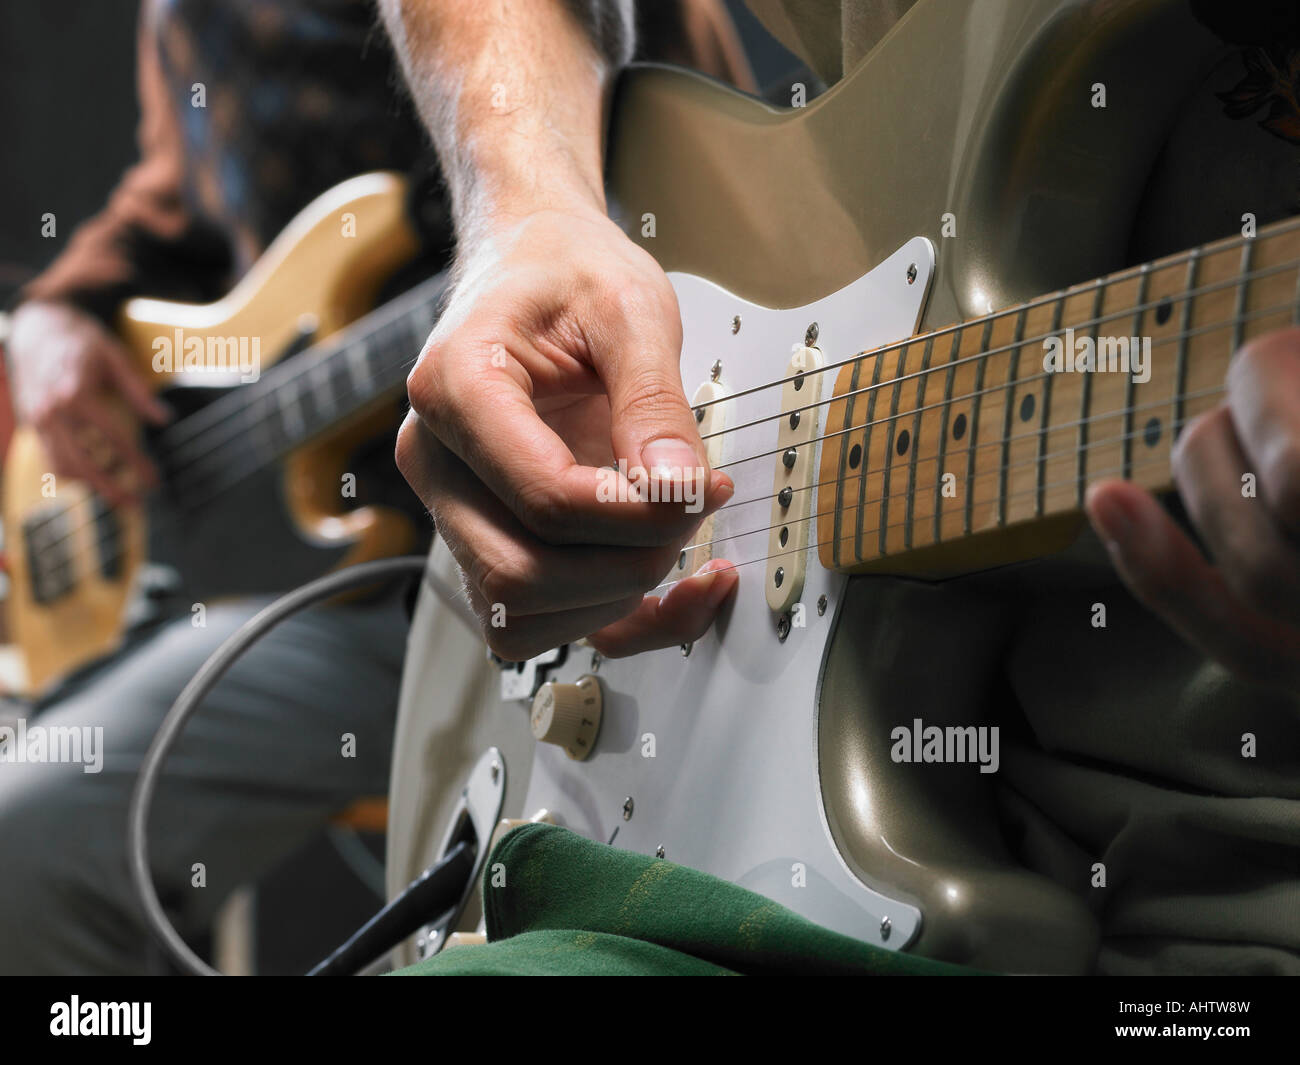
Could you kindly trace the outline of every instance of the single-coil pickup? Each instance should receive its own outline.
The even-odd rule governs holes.
[[[697,389],[692,399],[699,433],[703,439],[710,468],[716,468],[722,460],[722,447],[729,403],[722,401],[727,394],[721,379],[707,381]],[[680,554],[670,580],[692,574],[713,557],[714,515],[704,520],[688,545]]]
[[[818,401],[822,380],[818,371],[823,365],[821,353],[816,347],[797,347],[786,369],[786,379],[781,388],[781,401],[767,558],[766,601],[772,611],[782,615],[798,602],[804,588],[814,493],[813,479],[816,468],[814,450],[820,409]]]

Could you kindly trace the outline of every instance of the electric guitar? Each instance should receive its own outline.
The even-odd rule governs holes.
[[[405,375],[434,322],[446,278],[435,276],[373,311],[379,289],[417,250],[406,208],[406,182],[394,173],[372,173],[338,184],[303,209],[226,298],[202,306],[139,298],[124,303],[116,329],[147,380],[179,414],[171,423],[146,435],[146,450],[160,469],[162,485],[145,506],[112,507],[82,483],[56,476],[33,429],[18,428],[5,461],[3,513],[11,585],[7,605],[13,636],[25,662],[28,688],[32,692],[119,645],[130,600],[146,562],[168,565],[194,599],[285,591],[335,566],[403,553],[417,541],[412,522],[392,506],[356,505],[367,487],[357,484],[353,460],[359,451],[398,425]]]
[[[400,749],[433,753],[397,766],[390,819],[390,889],[405,884],[454,840],[478,837],[481,859],[496,819],[544,815],[597,840],[696,867],[753,889],[829,927],[882,946],[1003,970],[1079,971],[1092,964],[1097,922],[1077,896],[1018,865],[999,836],[986,775],[973,765],[898,765],[891,757],[895,693],[881,689],[869,657],[889,653],[946,744],[970,724],[966,692],[989,683],[950,664],[990,642],[968,597],[937,600],[923,628],[892,632],[890,574],[934,580],[1052,554],[1077,539],[1085,486],[1098,477],[1125,477],[1156,491],[1171,489],[1171,447],[1188,421],[1221,402],[1228,361],[1245,340],[1300,316],[1300,219],[1244,227],[1240,204],[1203,202],[1172,220],[1183,240],[1147,261],[1132,257],[1135,238],[1170,213],[1161,193],[1185,102],[1214,66],[1235,54],[1177,1],[920,0],[862,64],[810,106],[780,111],[687,72],[645,66],[626,73],[615,101],[609,159],[612,212],[671,276],[683,318],[682,376],[713,465],[733,477],[736,495],[704,525],[666,582],[692,572],[714,552],[739,564],[739,594],[698,643],[609,662],[578,644],[505,669],[475,716],[413,682],[426,675],[412,658],[398,728]],[[474,927],[474,897],[457,923],[427,927],[400,960],[441,948],[451,930]]]

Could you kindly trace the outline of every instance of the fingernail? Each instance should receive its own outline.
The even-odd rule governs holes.
[[[659,438],[642,447],[642,461],[649,475],[655,479],[687,483],[695,480],[701,473],[700,462],[695,448],[683,440],[675,438]]]

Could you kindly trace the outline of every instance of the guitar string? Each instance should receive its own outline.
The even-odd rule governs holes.
[[[813,440],[817,443],[905,419],[988,395],[1011,392],[1015,386],[1057,375],[1047,372],[994,385],[939,402],[905,409],[854,425],[817,435]],[[1137,406],[1096,414],[1076,421],[1042,425],[1036,429],[977,444],[975,449],[1008,446],[1019,441],[1032,439],[1045,433],[1065,429],[1098,418],[1123,416],[1128,410],[1133,412],[1145,408]],[[1151,349],[1166,343],[1180,342],[1190,336],[1230,328],[1233,322],[1211,323],[1196,330],[1154,342]],[[1240,321],[1259,319],[1281,314],[1296,313],[1296,309],[1289,303],[1260,309],[1243,316]],[[719,470],[727,465],[738,465],[754,458],[769,457],[791,450],[787,445],[756,456],[746,456],[718,466]],[[775,498],[780,492],[741,501],[732,501],[720,508],[717,512]],[[859,476],[873,476],[898,465],[892,462],[887,466],[864,469]],[[818,487],[835,482],[820,482],[810,487]],[[1186,392],[1182,398],[1191,398],[1192,394]],[[1158,406],[1174,399],[1153,404]]]
[[[1150,275],[1198,259],[1203,263],[1208,258],[1244,247],[1248,243],[1286,235],[1300,228],[1300,216],[1251,237],[1242,237],[1216,244],[1203,245],[1155,263],[1147,263],[1024,302],[1013,307],[994,311],[922,334],[916,334],[878,348],[866,349],[846,358],[806,372],[810,375],[841,368],[869,355],[877,356],[909,346],[917,341],[949,335],[977,325],[986,325],[1000,318],[1050,305],[1057,302],[1092,294],[1105,287],[1139,277],[1145,271]],[[693,405],[698,409],[705,409],[714,405],[785,384],[791,378],[784,378]],[[1130,316],[1136,308],[1129,308],[1124,311],[1074,323],[1079,326],[1089,326]],[[1205,291],[1235,286],[1249,277],[1244,273],[1239,273],[1229,280],[1215,283]],[[1196,288],[1175,296],[1164,297],[1172,302],[1200,293]],[[1281,269],[1296,265],[1298,260],[1291,259]]]
[[[1180,396],[1131,407],[1112,412],[1102,412],[1070,421],[1041,426],[1037,429],[995,440],[986,440],[973,446],[963,445],[952,451],[945,449],[944,457],[965,455],[985,449],[1008,447],[1018,442],[1036,440],[1051,434],[1105,419],[1123,417],[1142,410],[1176,404],[1180,398],[1184,401],[1222,392],[1225,386],[1217,386],[1192,392],[1185,392]],[[902,464],[910,468],[911,460],[907,459],[902,463],[893,462],[889,465],[864,469],[860,474],[856,469],[849,474],[853,477],[871,477],[896,470]],[[731,501],[713,513],[720,513],[726,510],[766,502],[779,497],[779,491],[741,501]],[[837,484],[840,480],[838,476],[830,480],[816,482],[805,487],[791,488],[793,494]],[[901,412],[883,419],[857,426],[857,429],[873,428],[886,422],[908,417],[911,412]],[[1040,457],[1043,462],[1063,452],[1046,452]],[[938,455],[928,458],[917,458],[917,464],[937,460]],[[1003,468],[1008,470],[1027,463],[1007,463]],[[1036,458],[1026,461],[1035,463],[1041,459]]]
[[[1227,319],[1164,338],[1154,343],[1152,347],[1181,341],[1188,336],[1227,328],[1241,319],[1264,317],[1290,309],[1291,304],[1282,304],[1272,307],[1259,309],[1249,315]],[[92,511],[96,496],[81,502],[93,504],[91,517],[66,530],[57,538],[41,545],[37,552],[38,556],[54,550],[89,526],[97,524],[97,519]],[[873,426],[918,412],[914,410],[892,415],[857,426],[853,426],[819,437],[819,441],[867,428],[868,424]],[[719,465],[719,469],[755,459],[782,453],[787,448],[778,448],[770,451],[749,456]],[[43,571],[47,574],[59,573],[60,568],[80,560],[74,555],[64,552],[64,558],[54,567],[48,567]],[[90,550],[103,554],[98,550],[119,537],[111,532],[101,536],[89,546]],[[32,527],[34,532],[38,532],[50,524],[58,521],[68,513],[65,509],[57,515],[43,520]],[[101,557],[101,566],[106,566],[120,558],[122,550],[119,544],[116,555]],[[1117,417],[1124,415],[1124,409],[1090,416],[1094,418]],[[958,403],[982,393],[971,393],[951,399],[948,403]],[[88,553],[88,546],[79,544],[76,549],[82,554]],[[1002,446],[1003,440],[986,442],[986,446]],[[861,476],[866,476],[883,471],[883,467],[878,470],[866,470]],[[229,465],[224,465],[218,472],[231,473]],[[1021,435],[1022,440],[1037,433]],[[236,471],[236,478],[243,477],[243,473]],[[251,468],[256,469],[261,463],[254,463]],[[1161,401],[1158,406],[1170,401]],[[997,391],[999,387],[994,387],[991,391]]]
[[[1006,524],[996,524],[981,527],[957,536],[914,545],[892,556],[888,553],[877,555],[864,561],[872,562],[893,557],[902,557],[905,553],[930,547],[948,545],[972,535],[1014,527]],[[795,547],[739,562],[731,563],[737,569],[819,548],[832,541],[812,541],[801,547]],[[1157,458],[1130,465],[1130,471],[1160,464],[1169,460]],[[659,583],[651,592],[660,592],[686,580],[689,576]],[[1122,465],[1093,472],[1088,476],[1094,479],[1124,470]],[[883,527],[885,532],[904,527],[907,522],[903,521],[891,523]],[[1015,493],[1009,499],[1037,493],[1038,487]],[[1068,480],[1055,482],[1051,487],[1059,487],[1065,484],[1077,484],[1079,478],[1075,477]],[[878,536],[882,530],[878,527],[870,530],[864,530],[864,536],[870,533]],[[927,519],[933,524],[934,515],[928,515]],[[1069,511],[1056,511],[1056,516]],[[855,560],[848,565],[856,565],[859,560]],[[840,537],[843,541],[851,538]]]
[[[985,390],[964,394],[945,402],[901,412],[823,434],[816,438],[821,441],[852,433],[925,410],[951,406],[982,395],[986,392],[1009,391],[1012,385],[1057,376],[1052,372],[1045,372]],[[1200,334],[1214,332],[1229,328],[1239,322],[1245,322],[1291,312],[1293,305],[1289,302],[1260,309],[1227,322],[1212,323],[1194,330],[1189,330],[1152,343],[1152,350],[1163,344],[1178,342]],[[744,463],[785,453],[791,448],[787,445],[721,463],[715,468],[721,470],[740,465]],[[1112,413],[1116,416],[1123,413],[1121,409]]]
[[[1004,473],[1033,466],[1041,466],[1050,460],[1091,450],[1096,447],[1113,446],[1144,437],[1146,429],[1135,429],[1125,433],[1100,438],[1096,441],[1085,443],[1083,447],[1074,446],[1015,462],[1008,462],[988,470],[977,470],[972,480],[994,477],[999,477]],[[837,509],[850,510],[857,509],[859,505],[855,502],[841,507],[836,507],[801,517],[782,521],[746,532],[730,534],[705,542],[689,545],[682,551],[687,552],[698,550],[738,537],[763,534],[782,528],[834,514]],[[920,498],[923,493],[917,492],[916,485],[910,483],[911,475],[910,460],[905,460],[897,471],[900,478],[909,480],[909,486],[900,493],[862,500],[861,507],[907,501],[912,498]],[[1175,400],[1163,400],[1115,414],[1098,415],[1058,427],[1063,429],[1109,418],[1123,417],[1140,410],[1174,405]],[[1226,386],[1218,386],[1186,394],[1181,398],[1185,401],[1221,394],[1226,391]],[[966,447],[944,455],[945,459],[951,457],[955,459],[970,455],[973,449]],[[1043,484],[1041,489],[1044,493],[1051,487],[1072,483],[1068,480]],[[838,483],[838,479],[796,490],[803,491]],[[927,492],[932,488],[938,491],[938,482],[924,487]],[[938,456],[918,461],[925,462],[938,462]],[[1190,419],[1185,418],[1178,421],[1179,428]],[[863,530],[863,536],[870,532],[878,532],[879,528],[872,530]],[[753,501],[761,502],[776,496],[769,496]],[[881,468],[874,473],[884,473],[886,468]],[[1071,480],[1077,483],[1077,473]],[[1037,491],[1039,486],[1035,485],[1033,490]]]
[[[995,355],[1017,350],[1041,340],[1057,336],[1058,330],[949,361],[901,376],[881,381],[796,408],[714,432],[701,438],[707,440],[786,418],[792,413],[812,410],[887,387],[901,386],[905,382],[945,371]],[[1287,303],[1253,311],[1243,315],[1172,334],[1152,341],[1151,348],[1208,332],[1231,328],[1239,321],[1248,321],[1272,313],[1283,313],[1292,307]],[[1052,376],[1053,370],[1040,373],[986,389],[954,397],[951,403]],[[1240,279],[1222,287],[1232,287],[1244,282],[1295,268],[1300,262],[1298,258],[1280,266],[1252,275],[1242,275]],[[1124,314],[1110,317],[1128,318],[1140,311],[1159,304],[1164,300],[1130,308]],[[918,334],[914,342],[922,347],[929,338],[928,334]],[[1199,291],[1191,290],[1181,300],[1213,289],[1209,286]],[[875,357],[877,353],[867,351],[863,357]],[[1103,319],[1099,318],[1079,325],[1090,325]],[[807,371],[805,377],[820,371]],[[783,384],[795,379],[786,377]]]

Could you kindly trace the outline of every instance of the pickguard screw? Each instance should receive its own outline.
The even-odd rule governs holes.
[[[913,263],[908,266],[906,277],[909,285],[914,283],[918,275],[917,267],[915,263]]]
[[[602,661],[602,657],[599,652],[593,652],[591,658],[590,671],[594,673],[598,671]]]
[[[661,859],[665,858],[666,852],[664,846],[661,844],[656,847],[655,854],[656,858]]]
[[[680,645],[681,653],[683,657],[689,657],[693,648],[693,642],[687,642]]]
[[[892,927],[890,919],[887,915],[881,918],[880,927],[880,933],[882,940],[889,940]]]
[[[741,326],[741,317],[737,315],[733,317],[731,324],[731,331],[733,335],[739,333]]]
[[[791,630],[791,620],[788,612],[779,616],[777,623],[777,634],[780,641],[785,642]]]
[[[634,802],[633,798],[629,796],[625,800],[622,807],[622,814],[624,821],[630,821],[632,817],[634,809]]]
[[[722,370],[722,364],[720,360],[718,360],[712,365],[710,373],[712,381],[717,382],[720,378]]]
[[[493,761],[490,766],[490,775],[491,779],[494,784],[499,781],[501,769],[500,765],[497,761]]]
[[[826,595],[821,595],[818,600],[817,605],[817,612],[819,616],[823,616],[825,613],[828,605],[828,601]]]
[[[813,322],[808,327],[805,334],[804,343],[804,347],[811,347],[816,343],[819,336],[819,326],[817,322]]]

